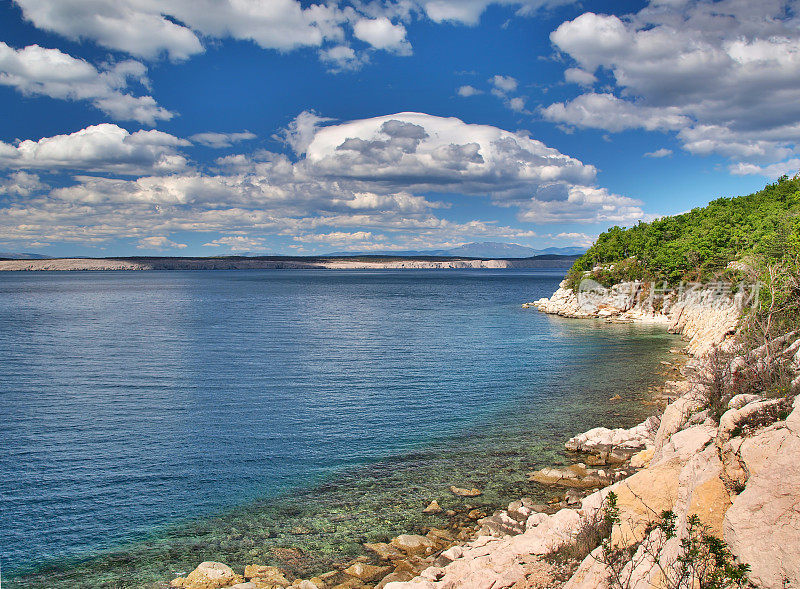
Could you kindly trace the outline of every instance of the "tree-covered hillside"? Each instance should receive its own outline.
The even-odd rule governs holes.
[[[765,265],[786,261],[787,256],[796,258],[800,249],[800,178],[789,179],[785,176],[753,194],[731,198],[719,198],[708,205],[677,216],[662,218],[649,223],[640,223],[630,228],[613,227],[599,236],[598,240],[574,265],[570,273],[571,284],[575,284],[585,272],[603,265],[603,270],[594,271],[595,278],[606,284],[635,279],[679,281],[684,280],[709,280],[722,275],[730,262],[744,260]]]

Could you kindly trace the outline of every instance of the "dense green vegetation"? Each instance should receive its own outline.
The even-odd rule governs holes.
[[[596,242],[574,265],[570,273],[571,284],[575,286],[585,272],[600,266],[593,277],[607,286],[617,282],[636,279],[676,282],[686,281],[705,281],[724,277],[729,262],[742,260],[763,265],[781,263],[800,252],[800,178],[783,177],[754,194],[731,198],[719,198],[708,205],[677,216],[662,218],[649,223],[641,223],[629,228],[613,227],[601,235]]]

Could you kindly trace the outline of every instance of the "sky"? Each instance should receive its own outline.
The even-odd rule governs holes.
[[[746,194],[800,168],[800,0],[653,0],[649,2],[537,0],[0,0],[0,251],[69,256],[285,254],[440,249],[476,241],[510,242],[534,247],[587,246],[606,228],[683,212],[721,196]]]

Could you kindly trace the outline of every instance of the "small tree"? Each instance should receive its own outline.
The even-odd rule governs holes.
[[[600,560],[607,567],[609,584],[612,589],[631,589],[634,583],[634,573],[643,565],[649,563],[660,572],[664,589],[735,589],[747,586],[747,575],[750,569],[749,565],[736,562],[726,543],[712,534],[709,528],[702,523],[697,515],[690,515],[687,520],[687,531],[680,541],[680,549],[676,558],[670,562],[665,556],[668,543],[677,537],[677,516],[670,510],[662,512],[655,522],[646,528],[644,539],[637,543],[614,545],[610,536],[603,541]],[[617,526],[621,523],[616,494],[609,492],[605,506],[605,517],[611,526]]]

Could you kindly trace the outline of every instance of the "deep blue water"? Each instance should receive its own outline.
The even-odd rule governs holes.
[[[637,400],[650,384],[673,338],[656,329],[567,320],[520,308],[521,303],[552,294],[561,278],[560,271],[264,271],[53,273],[0,273],[0,563],[7,574],[101,553],[135,554],[146,549],[155,568],[124,586],[138,586],[206,558],[197,541],[215,521],[214,557],[236,560],[256,555],[263,540],[263,560],[270,545],[292,546],[276,515],[262,515],[305,493],[329,504],[323,509],[304,500],[304,524],[330,536],[333,511],[351,521],[345,533],[377,533],[376,523],[356,518],[347,493],[363,493],[363,502],[393,483],[416,489],[422,504],[447,478],[470,479],[495,490],[498,502],[525,480],[523,469],[553,460],[565,438],[608,420],[629,424],[641,417],[641,405],[610,405],[607,398],[617,392]],[[504,480],[491,476],[492,449],[505,444],[515,456]],[[99,561],[91,564],[101,586],[118,573]],[[264,519],[248,539],[249,555],[240,556],[242,527]],[[181,551],[191,521],[194,552]],[[447,472],[440,484],[430,469]]]

